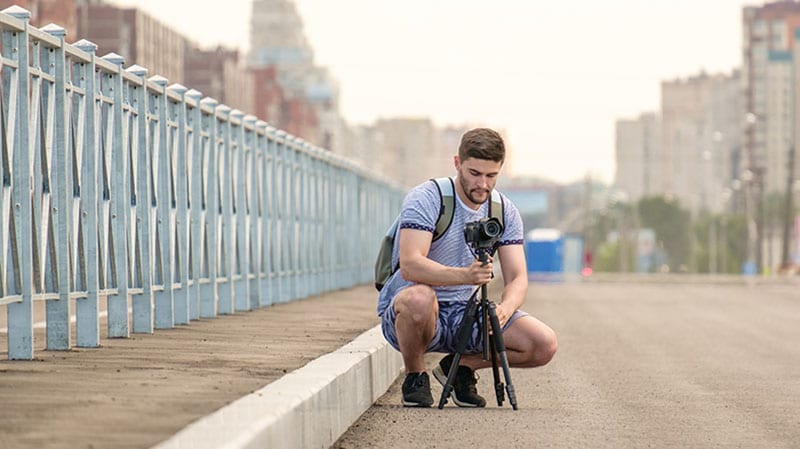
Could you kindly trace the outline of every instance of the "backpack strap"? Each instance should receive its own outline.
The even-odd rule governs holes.
[[[440,195],[441,203],[439,214],[433,234],[432,242],[437,240],[445,234],[449,227],[453,219],[455,204],[455,189],[453,179],[449,177],[431,179],[437,187]]]
[[[504,203],[502,197],[498,191],[493,189],[491,193],[491,201],[489,207],[489,217],[497,218],[502,226],[504,227]]]

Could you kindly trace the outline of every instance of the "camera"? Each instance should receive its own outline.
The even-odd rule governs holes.
[[[476,251],[491,251],[503,232],[503,226],[497,218],[494,217],[490,218],[484,218],[480,220],[466,223],[464,233],[466,241],[473,246]]]

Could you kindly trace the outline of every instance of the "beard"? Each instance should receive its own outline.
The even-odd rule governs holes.
[[[464,176],[458,176],[462,189],[469,200],[474,204],[482,204],[487,201],[490,196],[491,190],[479,189],[474,189],[470,190]],[[483,192],[486,196],[481,200],[476,196]]]

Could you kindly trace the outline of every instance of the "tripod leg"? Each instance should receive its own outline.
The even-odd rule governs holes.
[[[494,335],[492,334],[489,341],[487,341],[487,347],[490,341],[492,344],[491,349],[491,358],[494,384],[498,407],[502,407],[505,396],[504,393],[504,385],[500,379],[498,364],[497,358],[498,358],[497,352],[494,343]]]
[[[467,345],[472,333],[472,329],[477,317],[477,311],[478,303],[473,294],[466,306],[463,318],[456,335],[455,352],[454,357],[447,376],[447,380],[443,388],[439,403],[437,408],[442,409],[452,391],[461,356],[464,354]]]
[[[510,376],[510,369],[508,363],[507,356],[502,335],[502,331],[496,313],[496,306],[493,302],[489,302],[489,312],[492,328],[493,338],[496,350],[500,358],[506,382],[506,390],[508,395],[509,401],[514,411],[518,409],[514,388]]]

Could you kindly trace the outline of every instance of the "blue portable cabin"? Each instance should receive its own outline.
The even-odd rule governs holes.
[[[538,228],[531,231],[526,235],[525,252],[527,268],[530,280],[545,281],[559,281],[563,279],[563,263],[564,237],[561,232],[555,229],[543,228]]]

